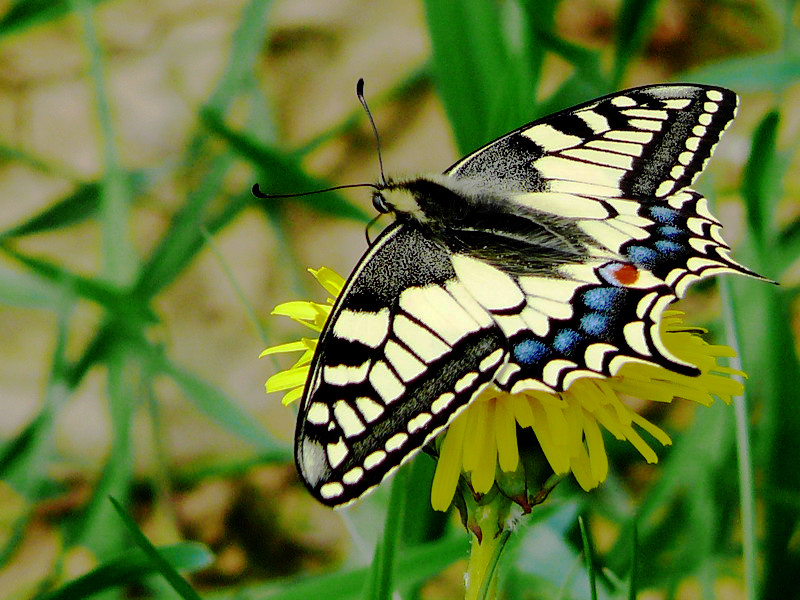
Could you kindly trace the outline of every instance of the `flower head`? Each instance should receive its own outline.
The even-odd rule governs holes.
[[[529,441],[533,439],[555,475],[562,476],[571,473],[583,489],[590,490],[607,478],[608,464],[601,428],[605,429],[616,438],[630,442],[648,463],[657,463],[657,455],[640,434],[642,430],[663,445],[671,444],[670,437],[661,429],[636,412],[629,403],[631,399],[667,403],[679,397],[707,406],[717,397],[726,403],[743,391],[742,384],[729,376],[742,372],[718,364],[717,358],[735,355],[729,346],[709,344],[701,338],[704,329],[687,327],[683,322],[684,312],[669,309],[661,316],[660,335],[668,350],[678,358],[697,367],[700,375],[688,376],[652,364],[628,363],[613,377],[586,377],[575,380],[564,392],[556,393],[529,391],[512,395],[490,385],[453,421],[435,443],[439,456],[431,493],[432,507],[443,512],[452,503],[459,481],[467,481],[471,492],[478,499],[495,488],[528,511],[531,503],[531,494],[541,494],[543,480],[534,480],[525,463],[531,449]],[[294,319],[317,333],[321,331],[345,282],[338,274],[324,267],[310,272],[331,296],[325,304],[306,301],[289,302],[278,305],[272,313]],[[300,397],[318,340],[304,337],[298,341],[268,348],[261,355],[302,351],[300,358],[289,368],[273,375],[266,382],[266,392],[285,391],[283,403],[288,404]]]

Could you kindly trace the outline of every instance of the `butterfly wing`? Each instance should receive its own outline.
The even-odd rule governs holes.
[[[692,375],[697,370],[668,352],[659,335],[659,323],[663,310],[698,279],[723,272],[736,272],[759,277],[730,258],[718,221],[709,212],[705,198],[689,187],[704,167],[720,137],[736,113],[737,95],[723,88],[693,85],[646,86],[613,94],[555,114],[522,127],[476,151],[445,171],[455,179],[478,180],[504,192],[509,214],[533,209],[546,213],[558,223],[574,225],[595,244],[571,264],[562,265],[553,273],[512,275],[527,299],[517,310],[494,316],[510,341],[510,360],[495,379],[500,388],[515,392],[530,389],[558,392],[565,389],[578,377],[615,375],[626,362],[644,361]],[[492,243],[473,240],[475,247],[486,249],[473,254],[476,259],[492,263]],[[509,232],[483,231],[477,236],[501,235]]]
[[[375,486],[441,430],[491,381],[499,365],[505,361],[504,338],[499,328],[456,279],[449,254],[412,225],[396,223],[383,232],[357,266],[343,290],[319,339],[319,350],[313,360],[299,414],[295,442],[295,456],[298,469],[310,492],[323,503],[333,506],[347,504]]]

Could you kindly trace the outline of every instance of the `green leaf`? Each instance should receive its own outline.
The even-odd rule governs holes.
[[[146,537],[121,505],[112,497],[108,497],[114,508],[128,530],[136,544],[159,572],[179,595],[186,600],[202,600],[200,596],[182,576],[177,572],[175,568]]]
[[[618,88],[623,80],[627,68],[631,61],[640,53],[645,42],[653,27],[658,0],[625,0],[621,6],[617,18],[615,36],[615,53],[612,79],[612,88]]]
[[[749,233],[759,252],[763,251],[773,231],[772,215],[779,196],[781,178],[777,166],[777,152],[776,145],[780,114],[774,110],[768,113],[758,125],[754,134],[750,153],[743,172],[742,193],[746,203]]]
[[[231,593],[208,594],[207,600],[221,599],[240,600],[307,600],[312,597],[328,600],[340,600],[357,598],[361,589],[369,574],[369,566],[356,569],[277,583],[259,584]],[[395,564],[393,578],[404,589],[417,585],[436,575],[455,562],[467,557],[469,549],[467,537],[462,531],[454,536],[435,542],[400,551]]]
[[[408,469],[401,469],[395,476],[392,485],[390,499],[387,510],[382,538],[376,544],[372,566],[363,597],[366,600],[388,600],[392,598],[393,587],[392,583],[396,550],[400,537],[405,510],[406,487],[408,479]]]
[[[82,600],[102,591],[138,582],[151,575],[160,572],[153,560],[140,548],[133,548],[115,557],[106,560],[89,572],[53,591],[37,598],[37,600]],[[172,569],[192,572],[203,568],[212,562],[213,554],[202,544],[195,542],[184,542],[176,544],[154,548]]]
[[[0,20],[0,36],[7,35],[24,31],[34,26],[58,19],[71,12],[73,4],[68,0],[16,0],[6,12]],[[105,0],[93,0],[95,5]]]
[[[679,79],[686,81],[699,81],[731,88],[740,93],[762,91],[766,89],[779,90],[797,81],[800,76],[800,54],[787,52],[780,50],[774,52],[753,56],[732,59],[702,68],[689,71],[680,75]]]
[[[210,131],[227,142],[233,151],[252,164],[259,172],[259,185],[263,193],[301,193],[330,187],[330,183],[308,176],[301,166],[297,157],[263,144],[254,137],[231,130],[224,122],[220,114],[214,110],[204,109],[201,113],[202,121]],[[336,193],[329,193],[325,199],[310,197],[293,198],[293,201],[302,203],[315,212],[341,218],[355,219],[365,222],[369,221],[369,215]],[[261,201],[278,206],[285,203],[286,199],[275,199]]]
[[[217,423],[240,438],[256,446],[260,451],[272,453],[285,452],[288,461],[289,455],[284,447],[274,442],[271,435],[259,425],[258,421],[244,411],[225,394],[218,389],[187,370],[181,367],[162,356],[155,366],[157,370],[173,379],[182,389],[191,402],[202,412]]]
[[[473,150],[509,129],[502,115],[502,98],[507,88],[516,82],[506,80],[512,64],[497,5],[483,0],[468,0],[461,2],[443,2],[436,0],[426,0],[425,5],[429,33],[433,49],[432,70],[460,150],[463,154]],[[516,107],[505,106],[506,110],[515,111]],[[530,90],[531,100],[536,90]]]
[[[83,183],[71,194],[51,205],[41,212],[21,223],[8,229],[0,234],[0,240],[56,230],[82,222],[89,218],[97,216],[99,208],[99,200],[103,184],[99,182]],[[140,191],[144,186],[145,178],[141,171],[125,173],[126,179],[133,193]]]

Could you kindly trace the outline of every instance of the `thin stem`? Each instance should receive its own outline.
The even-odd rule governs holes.
[[[481,540],[473,534],[467,574],[465,600],[493,600],[497,598],[498,586],[497,567],[500,555],[510,536],[510,530],[506,529],[499,530],[499,514],[503,507],[496,502],[491,502],[486,505],[479,507],[476,513],[476,524],[482,533]]]

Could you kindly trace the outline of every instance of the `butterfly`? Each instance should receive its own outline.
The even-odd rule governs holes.
[[[759,277],[734,261],[703,196],[689,187],[703,170],[721,136],[736,114],[738,96],[725,88],[690,84],[669,84],[635,88],[602,97],[529,123],[478,149],[438,175],[384,181],[374,187],[373,203],[378,212],[391,214],[395,221],[376,238],[350,275],[322,331],[301,400],[295,439],[295,461],[306,487],[322,503],[335,507],[351,503],[379,484],[451,423],[488,385],[513,394],[529,390],[559,393],[582,377],[612,377],[628,362],[644,362],[693,376],[698,369],[669,353],[658,332],[661,313],[697,280],[720,273],[733,272]]]

